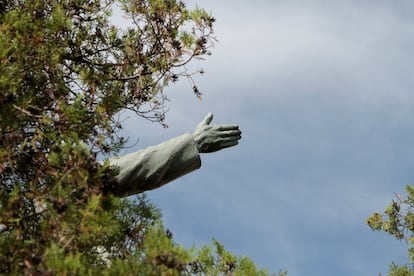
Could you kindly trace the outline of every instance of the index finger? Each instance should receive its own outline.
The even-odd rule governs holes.
[[[234,130],[238,130],[239,128],[239,126],[234,124],[231,124],[227,125],[217,125],[216,124],[215,129],[221,131]]]

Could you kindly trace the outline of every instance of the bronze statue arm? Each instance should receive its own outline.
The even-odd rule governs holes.
[[[225,148],[237,145],[238,141],[241,137],[241,133],[237,125],[209,125],[214,117],[210,112],[205,118],[196,128],[194,134],[185,134],[158,145],[130,154],[117,158],[110,159],[110,164],[119,168],[119,173],[116,178],[119,184],[112,192],[118,196],[128,196],[157,188],[186,174],[200,168],[201,164],[199,153],[208,153],[218,151]]]

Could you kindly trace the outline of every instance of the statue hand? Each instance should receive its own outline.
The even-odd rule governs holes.
[[[193,135],[198,149],[200,153],[209,153],[213,152],[218,151],[225,148],[235,146],[241,138],[241,132],[237,125],[209,125],[213,119],[213,114],[209,113],[204,119],[203,121],[198,124],[195,131]]]

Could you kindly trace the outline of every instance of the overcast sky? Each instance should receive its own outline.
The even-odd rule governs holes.
[[[239,146],[209,155],[203,155],[201,169],[148,194],[149,198],[162,209],[165,224],[175,235],[176,240],[188,246],[210,244],[212,236],[224,244],[227,249],[238,255],[249,255],[259,266],[276,272],[286,268],[291,275],[371,275],[386,274],[391,261],[407,263],[407,244],[380,232],[372,232],[364,221],[373,211],[382,211],[398,193],[404,194],[405,184],[414,183],[414,49],[414,2],[399,0],[390,1],[314,0],[269,0],[247,1],[193,0],[185,2],[191,6],[198,5],[212,12],[217,21],[215,29],[218,41],[212,55],[199,65],[206,70],[205,77],[195,79],[204,94],[202,102],[195,97],[188,82],[184,81],[165,90],[171,100],[167,117],[168,129],[132,116],[125,123],[125,134],[138,143],[126,152],[131,152],[193,130],[198,122],[210,111],[216,115],[212,123],[238,123],[244,135]]]

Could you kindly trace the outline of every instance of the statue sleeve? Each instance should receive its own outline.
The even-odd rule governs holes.
[[[113,192],[116,196],[128,196],[157,188],[186,174],[200,168],[201,164],[199,153],[192,135],[190,134],[185,134],[165,142],[156,146],[152,146],[146,149],[120,157],[110,159],[110,164],[119,168],[119,173],[116,178],[118,183]]]

